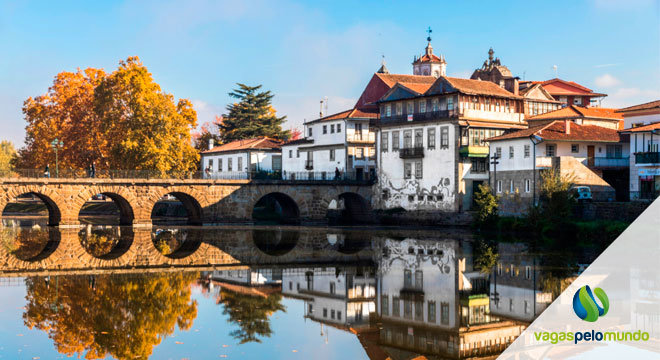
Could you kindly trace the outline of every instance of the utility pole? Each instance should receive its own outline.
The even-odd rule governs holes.
[[[493,195],[497,194],[496,193],[497,180],[496,175],[496,168],[499,161],[498,162],[499,157],[497,154],[497,152],[496,152],[490,157],[491,161],[490,164],[494,165],[493,166],[493,188],[492,186]]]
[[[55,152],[56,162],[56,177],[59,178],[59,174],[58,157],[58,149],[63,147],[64,144],[63,141],[59,140],[56,137],[51,143],[51,147],[53,148]]]

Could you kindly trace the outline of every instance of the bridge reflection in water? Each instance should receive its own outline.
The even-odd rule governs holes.
[[[176,332],[190,330],[200,310],[192,292],[200,292],[220,305],[230,325],[217,321],[217,331],[229,332],[237,343],[268,342],[275,331],[271,323],[273,315],[292,317],[285,304],[302,308],[304,318],[318,325],[323,337],[332,329],[356,335],[365,353],[344,355],[351,358],[394,359],[415,357],[470,358],[490,357],[503,351],[573,278],[572,259],[565,254],[550,256],[528,254],[523,244],[486,245],[499,256],[490,258],[481,248],[486,243],[463,231],[440,234],[435,231],[252,227],[216,228],[184,227],[141,229],[126,227],[88,226],[81,229],[4,226],[0,249],[0,269],[4,285],[16,285],[17,278],[27,291],[24,321],[26,326],[46,331],[59,352],[68,355],[85,354],[89,357],[148,358],[161,341]],[[479,269],[474,265],[490,262],[491,271]]]

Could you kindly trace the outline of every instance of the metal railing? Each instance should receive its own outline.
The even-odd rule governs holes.
[[[373,183],[375,175],[365,172],[352,171],[339,173],[337,177],[334,172],[318,172],[304,171],[300,172],[270,171],[217,172],[209,171],[198,171],[181,174],[165,174],[157,171],[143,170],[97,170],[93,177],[85,170],[66,169],[59,171],[59,179],[145,179],[175,179],[182,180],[197,179],[220,180],[263,180],[286,181],[330,181],[363,184]],[[10,171],[0,171],[0,179],[57,179],[52,171],[50,176],[42,169],[18,169]]]
[[[635,160],[636,164],[643,164],[660,163],[660,152],[637,152],[639,153],[635,153]]]
[[[420,158],[424,157],[424,148],[422,147],[411,147],[409,148],[402,148],[399,150],[399,154],[400,158],[404,159],[409,158]]]
[[[613,168],[622,167],[629,167],[629,157],[607,158],[609,157],[594,157],[592,158],[587,158],[583,163],[588,166],[599,167]]]

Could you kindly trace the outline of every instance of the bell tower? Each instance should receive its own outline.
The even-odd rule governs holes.
[[[431,44],[431,35],[432,31],[430,27],[426,30],[428,34],[427,39],[427,45],[425,49],[425,53],[419,57],[415,56],[412,64],[413,66],[413,75],[432,76],[436,77],[442,76],[446,76],[446,66],[447,64],[443,55],[441,54],[438,56],[433,53],[433,48]]]

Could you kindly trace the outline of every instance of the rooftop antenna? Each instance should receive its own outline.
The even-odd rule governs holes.
[[[555,78],[559,77],[557,76],[558,72],[558,67],[557,65],[553,65],[553,67],[552,68],[555,73]]]
[[[328,98],[327,96],[320,100],[320,117],[323,117],[325,113],[326,115],[328,112]]]

